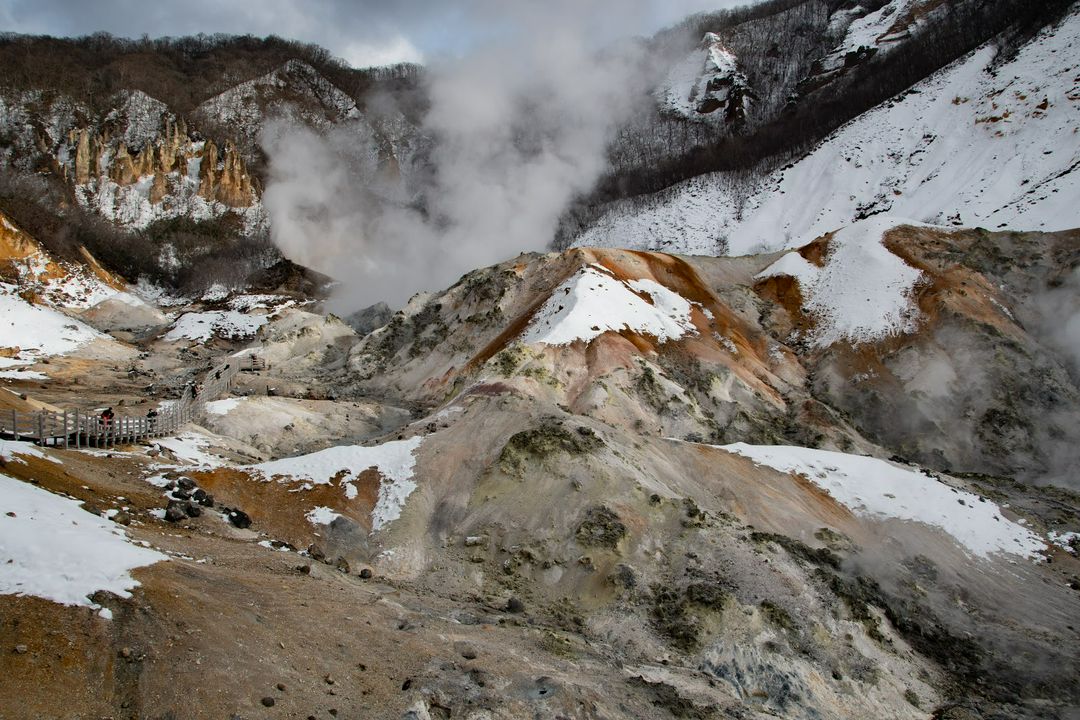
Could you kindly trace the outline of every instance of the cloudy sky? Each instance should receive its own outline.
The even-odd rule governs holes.
[[[536,0],[191,0],[176,2],[135,0],[0,0],[0,30],[19,33],[75,36],[104,31],[122,37],[177,36],[201,33],[275,35],[319,44],[357,67],[404,61],[432,62],[445,55],[458,55],[490,35],[501,33],[510,5],[529,6],[532,13],[549,6],[556,13],[560,4]],[[594,3],[612,11],[603,13],[612,22],[598,25],[597,35],[647,34],[694,12],[741,4],[746,0],[647,0],[613,3],[608,0],[580,0],[581,4]]]

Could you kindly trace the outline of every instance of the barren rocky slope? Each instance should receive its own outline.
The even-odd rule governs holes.
[[[596,248],[527,257],[471,273],[442,294],[418,296],[385,326],[364,337],[296,294],[214,296],[173,310],[158,327],[95,341],[131,351],[131,369],[82,345],[20,355],[2,407],[19,410],[97,400],[140,413],[210,367],[255,355],[266,361],[181,436],[105,450],[43,449],[9,441],[0,446],[6,515],[0,515],[2,642],[0,712],[6,717],[523,717],[1069,717],[1075,711],[1080,568],[1075,556],[1080,506],[1066,462],[1076,445],[1077,367],[1057,333],[1054,289],[1074,281],[1080,234],[948,230],[879,219],[833,232],[794,252],[715,259]],[[60,530],[52,517],[154,552],[71,606],[55,602],[57,583],[84,583],[73,549],[51,542],[43,553],[31,544]],[[37,298],[41,311],[92,314],[84,310]],[[30,487],[35,509],[11,503]]]

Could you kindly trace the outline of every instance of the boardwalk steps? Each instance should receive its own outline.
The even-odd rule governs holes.
[[[260,370],[266,368],[263,359],[251,354],[240,358],[229,358],[227,362],[208,372],[197,395],[185,389],[183,398],[160,410],[156,417],[134,416],[116,416],[109,421],[86,411],[36,412],[0,411],[0,436],[45,445],[64,447],[108,447],[172,435],[204,413],[206,402],[227,393],[232,388],[236,375],[242,370]]]

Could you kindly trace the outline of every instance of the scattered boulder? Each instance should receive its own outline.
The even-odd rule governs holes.
[[[505,608],[508,613],[519,614],[524,612],[525,606],[522,600],[516,596],[512,596],[507,602]]]
[[[244,511],[237,509],[229,509],[227,512],[227,518],[231,524],[240,529],[245,529],[250,527],[252,523],[251,519]]]
[[[586,546],[597,546],[615,549],[619,541],[626,536],[628,531],[626,526],[615,512],[605,506],[593,506],[586,511],[585,517],[578,527],[576,534],[578,542]]]
[[[364,568],[359,572],[359,577],[366,580],[372,578],[373,574],[370,568]]]
[[[267,696],[261,699],[261,704],[265,707],[270,708],[268,707],[273,707],[276,703],[275,698]]]
[[[118,524],[124,526],[130,525],[132,519],[130,514],[125,511],[120,511],[115,514],[112,518],[113,521]]]
[[[169,522],[178,522],[185,519],[187,515],[182,502],[177,500],[170,500],[166,508],[164,519]]]

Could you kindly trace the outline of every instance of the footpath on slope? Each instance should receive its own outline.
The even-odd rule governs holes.
[[[262,359],[253,354],[240,358],[229,358],[228,362],[208,372],[200,390],[186,389],[180,399],[154,416],[117,416],[109,419],[83,411],[54,411],[20,412],[14,409],[0,413],[0,437],[62,447],[108,447],[172,434],[204,412],[206,403],[229,391],[237,374],[242,370],[258,370],[264,367]]]

